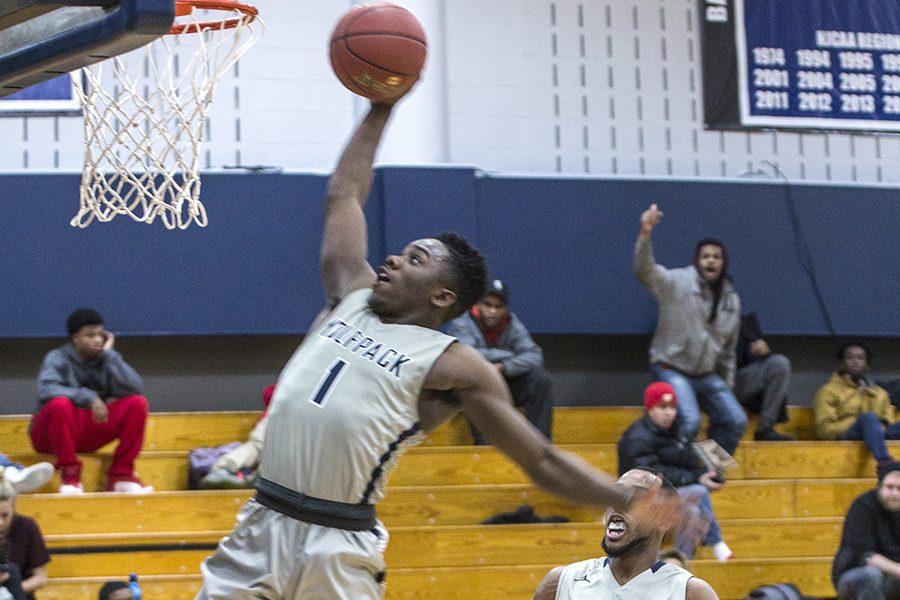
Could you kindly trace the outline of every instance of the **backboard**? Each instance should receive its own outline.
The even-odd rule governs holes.
[[[0,0],[0,96],[5,96],[27,87],[143,46],[169,31],[175,19],[175,0]]]

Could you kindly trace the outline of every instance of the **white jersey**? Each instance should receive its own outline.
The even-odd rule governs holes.
[[[638,575],[622,586],[617,582],[609,566],[609,558],[603,557],[571,564],[565,567],[560,576],[555,600],[684,600],[688,580],[692,577],[691,573],[679,567],[660,561]]]
[[[279,377],[269,415],[260,471],[263,478],[309,496],[351,504],[375,504],[384,494],[386,476],[403,449],[424,439],[419,427],[418,402],[424,380],[434,363],[455,339],[437,331],[413,325],[385,324],[367,305],[372,289],[360,289],[346,296],[333,311],[310,331]]]

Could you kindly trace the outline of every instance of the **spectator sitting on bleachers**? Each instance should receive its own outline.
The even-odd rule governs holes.
[[[879,465],[891,463],[893,459],[889,453],[885,440],[900,439],[900,423],[894,423],[894,409],[885,390],[875,384],[869,375],[870,350],[860,343],[847,343],[838,351],[837,357],[840,361],[840,366],[827,383],[817,391],[814,406],[816,435],[821,440],[864,440]]]
[[[674,388],[666,382],[656,382],[649,385],[644,392],[645,415],[629,426],[617,443],[619,475],[636,468],[648,467],[659,472],[677,488],[679,494],[688,503],[696,507],[696,511],[710,524],[702,545],[711,546],[714,554],[718,560],[723,561],[732,557],[732,552],[722,538],[721,530],[715,518],[710,493],[722,489],[724,483],[715,471],[706,470],[694,450],[690,439],[684,435],[677,421],[678,399]],[[675,546],[687,558],[693,558],[697,540],[687,532],[675,529]]]
[[[50,463],[42,462],[26,467],[18,463],[13,462],[5,455],[0,452],[0,476],[13,485],[17,494],[27,493],[40,488],[49,481],[53,474],[54,469]]]
[[[516,406],[524,407],[525,418],[548,438],[552,439],[552,419],[553,401],[550,377],[543,367],[543,356],[541,348],[534,342],[525,326],[509,309],[509,289],[499,278],[490,282],[485,296],[467,312],[448,323],[447,333],[461,342],[478,350],[498,371],[506,381]],[[472,432],[476,444],[486,444],[484,439],[473,427]]]
[[[709,437],[733,456],[747,425],[747,416],[731,390],[735,376],[735,351],[740,325],[740,301],[728,275],[728,257],[722,242],[711,238],[701,240],[696,247],[693,264],[685,268],[668,269],[655,262],[650,235],[663,216],[654,203],[641,216],[641,228],[635,247],[633,262],[634,273],[656,298],[659,309],[658,323],[650,347],[651,372],[655,380],[667,382],[675,388],[679,401],[679,418],[684,436],[692,440],[698,431],[701,423],[700,407],[709,415]]]
[[[62,482],[60,494],[82,494],[81,473],[82,466],[76,452],[93,452],[114,440],[119,439],[108,473],[107,490],[128,493],[146,493],[152,491],[152,486],[144,486],[136,476],[134,464],[142,446],[148,410],[147,400],[141,393],[143,385],[140,377],[114,348],[115,336],[104,329],[103,318],[93,309],[82,308],[73,312],[67,319],[68,343],[49,352],[44,358],[38,380],[38,411],[31,421],[30,436],[35,451],[56,455]]]
[[[135,597],[131,590],[129,583],[122,581],[106,581],[100,589],[98,595],[98,600],[134,600]]]
[[[15,600],[34,600],[34,592],[47,584],[47,564],[50,560],[41,531],[34,519],[15,513],[16,493],[12,484],[0,478],[0,589],[5,588]]]
[[[259,464],[265,432],[268,410],[275,388],[273,384],[263,390],[262,397],[264,412],[250,433],[246,442],[223,455],[214,462],[210,471],[200,482],[199,487],[205,489],[252,488],[252,482],[256,478],[243,476],[246,471],[256,471]]]
[[[833,562],[832,579],[840,599],[849,600],[900,599],[900,462],[885,463],[879,471],[879,478],[877,487],[858,496],[852,504],[845,518],[840,545]]]
[[[791,372],[791,364],[788,358],[781,354],[772,353],[766,341],[762,336],[757,317],[753,312],[742,316],[736,353],[737,372],[735,378],[735,395],[744,407],[752,412],[760,413],[754,437],[756,441],[792,441],[794,437],[781,434],[772,428],[778,422],[783,422],[787,420],[786,404]]]

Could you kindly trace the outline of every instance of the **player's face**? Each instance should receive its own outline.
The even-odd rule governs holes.
[[[652,422],[663,430],[667,430],[672,427],[677,417],[677,408],[675,404],[671,402],[660,402],[647,411]]]
[[[845,349],[842,362],[845,370],[850,374],[854,376],[860,376],[865,374],[868,368],[865,349],[859,346],[850,346]]]
[[[406,246],[400,255],[389,255],[377,270],[377,277],[370,302],[372,309],[381,316],[397,317],[408,311],[418,309],[424,304],[430,304],[435,291],[444,287],[441,284],[446,263],[450,258],[449,252],[444,244],[437,239],[425,238],[413,242]]]
[[[885,476],[878,489],[878,496],[883,506],[890,512],[896,512],[900,511],[900,472],[894,471]]]
[[[616,558],[630,553],[643,551],[652,534],[650,530],[643,529],[640,524],[635,522],[628,513],[608,509],[604,520],[606,528],[602,542],[602,546],[609,557]],[[662,481],[655,475],[646,471],[636,469],[627,472],[620,477],[618,483],[629,488],[648,491],[658,489]]]
[[[0,536],[6,536],[9,532],[12,519],[15,513],[14,508],[14,500],[8,500],[0,501]]]
[[[76,351],[83,357],[91,358],[98,356],[102,353],[106,338],[103,324],[82,326],[70,339]]]
[[[724,255],[721,247],[713,244],[708,244],[701,247],[699,255],[698,263],[701,275],[705,281],[710,282],[716,281],[721,275],[724,267]]]
[[[480,318],[486,327],[493,328],[498,326],[508,314],[508,305],[495,295],[489,295],[478,302],[478,311]]]

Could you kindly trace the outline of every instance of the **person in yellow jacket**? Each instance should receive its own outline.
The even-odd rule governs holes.
[[[878,386],[869,377],[869,363],[871,356],[868,348],[858,342],[843,345],[837,355],[841,363],[839,368],[816,394],[814,408],[817,439],[830,440],[864,440],[880,466],[893,461],[884,441],[900,439],[900,423],[894,423],[894,410],[886,390]]]

